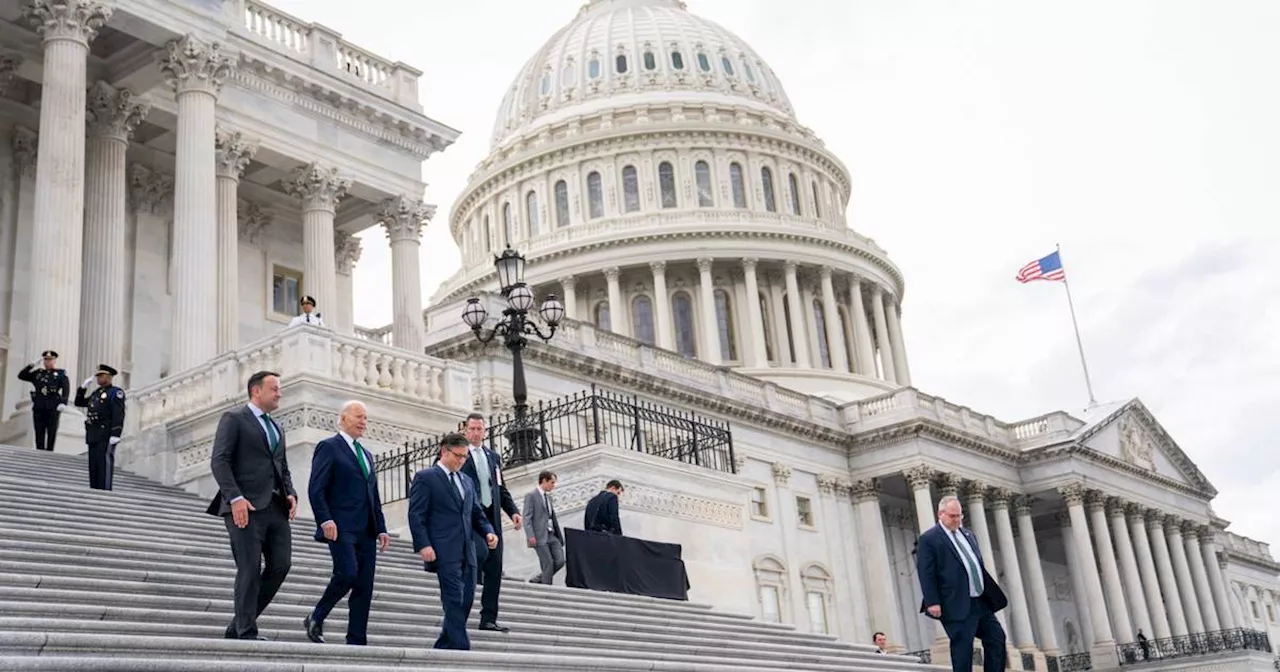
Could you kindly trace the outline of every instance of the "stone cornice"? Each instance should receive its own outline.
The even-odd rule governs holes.
[[[1086,447],[1078,443],[1073,442],[1054,445],[1025,452],[1021,454],[1020,464],[1031,464],[1059,459],[1075,459],[1094,464],[1153,483],[1160,487],[1188,495],[1207,502],[1217,495],[1216,490],[1207,493],[1197,488],[1139,467],[1121,459],[1113,457]]]
[[[1202,496],[1206,495],[1211,498],[1217,495],[1217,491],[1181,448],[1172,439],[1141,401],[1135,398],[1130,401],[1073,439],[1082,446],[1087,440],[1125,415],[1131,413],[1137,417],[1143,429],[1155,437],[1163,453],[1193,484],[1203,490]],[[1139,473],[1150,474],[1148,470],[1135,467]]]

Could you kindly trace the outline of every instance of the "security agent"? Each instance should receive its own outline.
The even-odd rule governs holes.
[[[119,443],[125,419],[125,392],[112,384],[113,377],[118,374],[117,370],[102,363],[94,376],[85,380],[76,393],[75,406],[87,408],[85,426],[89,460],[89,475],[90,487],[94,489],[112,490],[115,445]],[[88,387],[96,381],[99,387],[92,392],[88,392]]]
[[[304,295],[300,300],[300,305],[303,312],[291,319],[289,326],[292,327],[301,324],[308,324],[321,327],[325,326],[322,316],[319,312],[315,312],[316,302],[312,296]]]
[[[25,366],[17,375],[20,380],[31,383],[32,416],[35,436],[35,446],[37,450],[53,451],[59,425],[61,411],[65,409],[69,396],[69,380],[64,369],[56,368],[58,353],[52,350],[47,350],[42,353],[41,359]]]

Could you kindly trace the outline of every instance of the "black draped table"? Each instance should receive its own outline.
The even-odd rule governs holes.
[[[565,528],[566,586],[687,601],[687,591],[690,586],[684,564],[681,558],[682,549],[680,545],[570,528]]]

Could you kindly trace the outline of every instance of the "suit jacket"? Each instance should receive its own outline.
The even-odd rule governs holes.
[[[941,621],[962,621],[968,618],[973,599],[982,600],[994,612],[999,611],[1007,606],[1007,599],[1002,590],[987,571],[977,538],[966,528],[960,528],[962,540],[967,542],[979,565],[983,583],[983,593],[977,598],[970,598],[969,577],[963,560],[953,544],[947,531],[940,525],[935,525],[920,536],[917,545],[917,571],[923,596],[921,608],[922,614],[928,606],[941,605]]]
[[[622,531],[620,522],[618,497],[613,493],[607,490],[602,490],[587,503],[584,519],[584,528],[589,531],[604,531],[622,536]]]
[[[247,404],[223,414],[217,427],[211,457],[212,474],[219,487],[207,510],[210,515],[224,516],[231,512],[230,502],[237,497],[244,497],[258,510],[264,510],[271,503],[273,496],[279,498],[282,505],[287,506],[286,496],[296,496],[287,462],[285,434],[272,419],[279,438],[278,449],[272,454],[265,429]]]
[[[491,486],[491,506],[486,509],[481,505],[492,527],[496,530],[501,529],[501,512],[505,511],[508,515],[513,517],[520,514],[510,493],[505,486],[505,482],[502,478],[500,464],[501,458],[496,452],[485,446],[484,450],[489,469],[489,482]],[[473,457],[469,454],[460,472],[470,477],[476,487],[477,501],[479,501],[479,483],[477,468]]]
[[[435,571],[437,567],[451,565],[476,566],[475,533],[482,536],[495,532],[479,504],[474,484],[459,473],[459,479],[464,489],[464,497],[459,497],[458,491],[440,466],[436,465],[417,472],[411,484],[407,519],[416,553],[429,546],[436,552],[436,562],[426,564],[427,571]]]
[[[308,495],[317,525],[314,539],[327,543],[319,524],[331,520],[336,524],[340,538],[352,534],[359,538],[375,538],[386,531],[372,455],[362,447],[370,474],[365,476],[351,447],[340,433],[317,444],[313,453],[311,473],[308,488]]]
[[[121,437],[126,414],[125,391],[113,385],[99,386],[92,393],[82,387],[77,389],[74,402],[75,406],[85,408],[86,443],[95,443]]]
[[[564,543],[564,537],[558,521],[558,516],[548,509],[543,489],[536,487],[525,496],[523,525],[526,539],[535,538],[538,545],[546,544],[550,534]]]

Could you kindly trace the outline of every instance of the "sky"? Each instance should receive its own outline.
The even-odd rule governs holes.
[[[1082,0],[1068,4],[1016,0],[688,0],[689,10],[719,23],[746,40],[779,76],[799,116],[850,169],[850,226],[880,243],[906,276],[903,325],[915,387],[1010,422],[1058,409],[1079,414],[1089,402],[1062,283],[1019,284],[1012,279],[1020,267],[1061,247],[1095,395],[1099,403],[1139,397],[1216,487],[1215,511],[1237,532],[1272,544],[1280,542],[1280,519],[1271,507],[1280,488],[1280,447],[1270,414],[1280,412],[1280,273],[1280,92],[1273,67],[1280,59],[1280,4],[1264,0]],[[349,0],[270,0],[274,7],[335,29],[356,45],[423,70],[421,98],[428,115],[463,132],[456,144],[425,162],[426,200],[441,207],[422,241],[424,298],[460,266],[446,215],[488,147],[493,120],[505,88],[544,41],[573,18],[582,0],[364,0],[355,13]],[[356,323],[376,327],[391,321],[389,250],[381,232],[370,230],[355,275]]]

